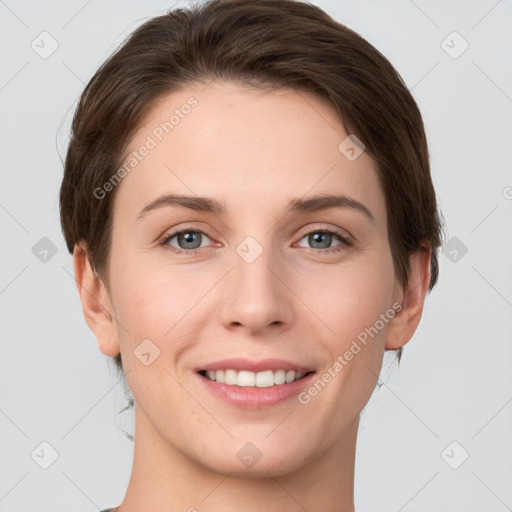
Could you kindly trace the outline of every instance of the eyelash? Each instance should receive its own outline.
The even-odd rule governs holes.
[[[353,245],[353,241],[342,233],[336,230],[319,228],[308,231],[302,234],[299,240],[300,241],[307,236],[314,233],[321,233],[334,235],[341,243],[333,248],[319,249],[305,247],[304,248],[317,254],[334,253],[341,251],[345,247],[349,247]],[[166,236],[160,244],[165,247],[175,254],[179,255],[183,254],[190,255],[195,255],[199,253],[201,249],[210,249],[213,247],[205,247],[193,249],[181,249],[173,247],[169,243],[173,238],[180,234],[188,232],[199,233],[205,235],[209,238],[213,238],[209,234],[202,230],[193,228],[195,229],[183,229],[170,234]]]

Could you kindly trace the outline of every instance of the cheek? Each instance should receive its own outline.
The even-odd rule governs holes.
[[[177,396],[174,382],[168,373],[174,373],[171,361],[179,360],[179,355],[190,343],[186,326],[186,314],[197,300],[197,293],[193,293],[183,280],[167,279],[162,272],[153,271],[139,272],[126,265],[117,277],[117,298],[114,307],[117,322],[117,332],[127,381],[133,395],[140,405],[166,401],[170,395],[177,401],[182,399],[186,401],[186,397]]]
[[[344,265],[319,267],[314,272],[310,272],[299,279],[298,293],[311,308],[323,325],[326,335],[325,339],[332,339],[334,344],[344,344],[357,336],[360,332],[374,324],[376,320],[392,306],[395,279],[391,254],[384,250],[358,259],[356,263]]]
[[[187,285],[183,276],[168,276],[164,273],[156,270],[141,272],[134,269],[125,268],[123,274],[119,276],[118,287],[119,292],[115,306],[116,317],[126,328],[131,338],[150,337],[161,339],[187,311],[197,294],[195,288]]]

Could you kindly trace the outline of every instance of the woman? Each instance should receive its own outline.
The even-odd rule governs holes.
[[[126,496],[116,511],[353,511],[354,464],[359,415],[374,390],[386,349],[401,352],[419,324],[426,294],[436,284],[441,230],[422,119],[414,99],[391,64],[365,40],[312,5],[291,0],[213,0],[203,5],[174,11],[146,22],[103,64],[84,90],[75,114],[61,190],[61,220],[68,248],[73,255],[75,275],[85,317],[104,355],[114,357],[135,401],[135,440],[133,468]]]

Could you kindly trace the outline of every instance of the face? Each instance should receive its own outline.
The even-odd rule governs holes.
[[[202,84],[169,94],[154,107],[130,144],[127,154],[137,151],[140,157],[120,182],[114,206],[112,245],[109,264],[110,305],[113,316],[111,342],[99,342],[109,356],[121,351],[127,380],[136,402],[137,436],[154,436],[168,454],[178,454],[210,470],[243,474],[285,474],[331,452],[357,426],[359,414],[371,395],[379,373],[388,329],[402,294],[395,275],[388,239],[385,198],[378,181],[375,163],[367,153],[342,152],[338,147],[348,135],[328,102],[307,93],[288,90],[266,92],[223,82],[214,82],[207,87]]]

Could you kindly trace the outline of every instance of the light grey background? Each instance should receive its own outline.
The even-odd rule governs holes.
[[[405,349],[399,373],[392,368],[364,411],[357,447],[355,495],[357,512],[503,512],[512,508],[512,374],[511,369],[512,277],[512,1],[334,0],[315,3],[369,40],[396,66],[419,104],[424,117],[432,158],[432,171],[450,242],[441,256],[440,283],[427,299],[421,326]],[[66,140],[69,121],[79,94],[98,66],[133,29],[149,17],[165,13],[174,3],[163,1],[48,1],[0,0],[0,89],[1,221],[0,300],[2,337],[0,366],[0,511],[85,512],[118,505],[124,496],[131,469],[133,444],[122,432],[133,433],[133,411],[115,415],[127,404],[111,363],[101,353],[84,321],[73,277],[72,261],[60,232],[58,198]],[[30,46],[34,40],[41,52],[52,48],[45,30],[58,44],[57,50],[45,60]],[[45,236],[56,246],[56,255],[45,254],[37,243]],[[39,465],[51,462],[51,448],[40,443],[48,442],[59,456],[47,470]]]

